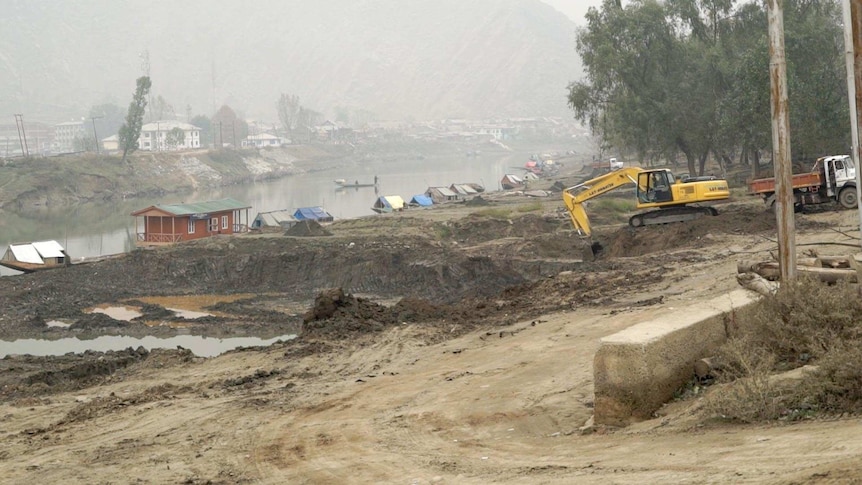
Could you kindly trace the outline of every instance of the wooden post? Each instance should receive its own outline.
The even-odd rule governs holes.
[[[860,169],[860,161],[862,156],[859,138],[860,124],[859,113],[862,112],[862,93],[860,89],[862,85],[862,0],[842,0],[843,11],[845,50],[847,74],[848,96],[851,125],[851,156],[856,166],[856,176],[857,204],[862,203],[862,169]],[[858,211],[860,219],[860,227],[862,227],[862,207]]]
[[[780,273],[781,281],[789,281],[795,278],[796,272],[794,202],[792,187],[792,168],[790,146],[790,134],[784,40],[783,13],[783,0],[767,0],[769,34],[771,103],[772,111],[772,133],[774,173],[776,185],[776,197],[775,210],[777,219]]]

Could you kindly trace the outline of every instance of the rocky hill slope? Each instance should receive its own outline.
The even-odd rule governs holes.
[[[378,119],[481,118],[495,116],[530,116],[566,113],[565,87],[582,72],[574,46],[575,26],[568,18],[537,0],[437,0],[404,3],[398,0],[309,2],[305,0],[261,0],[255,3],[157,0],[147,2],[88,0],[81,2],[10,2],[0,20],[0,112],[25,114],[31,120],[53,116],[78,117],[86,115],[92,105],[110,101],[125,107],[134,88],[134,79],[148,69],[153,80],[153,95],[163,95],[179,113],[208,114],[225,103],[248,116],[276,120],[275,106],[280,93],[297,94],[304,105],[332,117],[336,108],[371,113]]]

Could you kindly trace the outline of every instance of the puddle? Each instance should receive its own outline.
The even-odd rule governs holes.
[[[142,316],[143,314],[133,307],[125,306],[115,306],[101,305],[85,312],[88,313],[101,313],[107,315],[115,320],[126,321],[130,321],[135,318]]]
[[[135,298],[141,302],[160,306],[172,312],[178,317],[191,320],[209,316],[231,317],[221,312],[212,312],[204,309],[220,303],[229,303],[244,299],[253,298],[255,294],[235,294],[233,295],[196,295],[174,296],[158,296]],[[103,304],[84,311],[88,313],[103,313],[116,320],[129,321],[143,315],[139,306],[129,305],[117,305]]]
[[[156,296],[136,298],[139,301],[150,304],[158,305],[175,312],[179,316],[190,319],[197,318],[204,316],[230,316],[210,311],[206,309],[219,303],[231,303],[240,300],[253,298],[259,295],[249,294],[214,295],[216,294],[195,295]],[[187,316],[180,313],[181,312],[192,314],[196,312],[201,312],[196,316]]]
[[[0,358],[10,355],[25,354],[36,356],[59,356],[70,352],[81,353],[89,350],[106,352],[110,350],[117,351],[142,346],[148,350],[159,349],[174,349],[178,346],[191,350],[198,357],[214,357],[231,350],[243,347],[268,346],[280,340],[284,341],[294,339],[297,335],[287,335],[266,339],[254,337],[217,338],[186,335],[167,338],[146,337],[138,338],[123,336],[104,336],[89,340],[80,340],[76,338],[69,338],[54,340],[30,339],[21,339],[10,342],[0,340]]]
[[[207,316],[212,316],[213,314],[211,313],[194,311],[175,308],[166,308],[166,309],[175,313],[179,317],[187,319],[195,319]]]
[[[73,324],[64,322],[57,320],[46,321],[46,326],[51,327],[67,328],[71,326]]]

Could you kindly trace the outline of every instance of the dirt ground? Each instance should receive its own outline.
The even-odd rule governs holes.
[[[756,200],[742,196],[718,207],[720,215],[682,224],[640,228],[598,225],[595,236],[606,249],[597,261],[582,261],[583,242],[573,233],[558,193],[546,199],[499,193],[482,195],[487,204],[458,204],[298,228],[288,232],[198,241],[171,248],[135,252],[121,258],[37,274],[0,278],[0,339],[194,334],[215,337],[301,335],[268,347],[239,349],[213,358],[199,358],[186,349],[73,354],[56,357],[14,355],[0,359],[0,479],[4,483],[407,483],[857,483],[862,481],[862,423],[855,417],[753,426],[721,424],[700,411],[701,392],[668,404],[651,420],[623,429],[586,426],[593,412],[592,359],[601,338],[644,320],[681,310],[738,287],[735,277],[738,260],[768,260],[776,249],[774,217]],[[859,233],[858,213],[825,208],[796,216],[798,253],[849,255]],[[158,298],[197,298],[210,316],[191,320],[174,315]],[[135,306],[142,316],[126,321],[87,311],[104,304]]]

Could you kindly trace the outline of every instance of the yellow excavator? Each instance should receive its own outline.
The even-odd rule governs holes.
[[[571,217],[574,227],[581,236],[590,237],[592,233],[590,222],[583,205],[584,202],[630,184],[636,185],[637,209],[656,209],[631,216],[628,224],[633,227],[692,220],[705,215],[713,216],[718,214],[714,207],[691,205],[729,199],[730,195],[727,181],[709,176],[675,178],[669,169],[646,169],[635,167],[629,167],[616,170],[563,190],[563,199]],[[592,247],[595,254],[602,247],[594,243]]]

